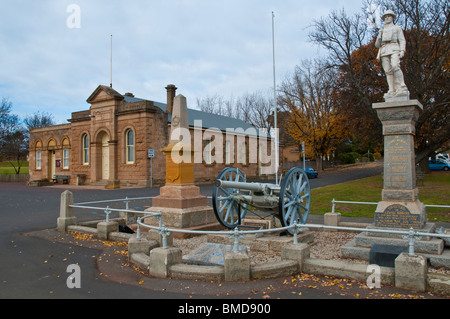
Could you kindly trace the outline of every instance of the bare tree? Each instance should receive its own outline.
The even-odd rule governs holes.
[[[25,161],[28,149],[26,134],[26,130],[23,126],[18,116],[10,113],[13,104],[3,97],[0,105],[0,156],[3,160],[7,160],[14,169],[17,175],[19,174],[24,161]]]
[[[254,93],[247,93],[237,98],[231,97],[227,99],[219,95],[209,96],[202,98],[197,98],[197,107],[202,111],[219,115],[240,119],[256,128],[266,128],[269,132],[273,125],[273,99],[260,92],[256,92]]]
[[[56,124],[52,114],[38,111],[32,115],[27,115],[24,119],[23,121],[28,130],[30,130],[36,128],[51,126]]]
[[[381,12],[387,9],[395,10],[397,17],[396,23],[403,26],[407,42],[406,54],[402,66],[405,70],[405,81],[411,93],[411,98],[416,98],[423,104],[424,110],[417,121],[416,130],[416,161],[426,165],[426,159],[447,141],[450,134],[449,108],[450,98],[450,73],[449,69],[450,61],[450,3],[446,0],[365,0],[366,7],[370,6]],[[339,12],[334,11],[328,17],[315,21],[312,26],[313,30],[310,34],[311,41],[327,49],[329,53],[328,61],[328,67],[338,68],[342,72],[340,76],[342,80],[339,88],[346,94],[342,97],[353,96],[351,100],[347,99],[347,104],[341,106],[353,110],[353,122],[358,123],[361,116],[372,118],[373,124],[376,118],[371,106],[378,93],[375,85],[377,78],[385,76],[373,64],[375,48],[373,44],[373,38],[377,31],[369,28],[367,22],[367,17],[359,13],[349,18],[343,10]],[[371,84],[367,81],[369,69],[374,77]],[[369,10],[369,16],[373,16],[375,10]],[[369,23],[373,27],[377,27],[376,23]],[[374,66],[370,68],[366,68],[366,64]]]

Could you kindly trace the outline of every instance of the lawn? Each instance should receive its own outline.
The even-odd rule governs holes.
[[[15,174],[15,171],[11,163],[7,162],[0,162],[0,174]],[[22,165],[20,172],[20,174],[28,174],[29,172],[29,162],[23,162]],[[17,163],[15,163],[14,164],[17,168]]]
[[[381,175],[341,184],[329,186],[312,190],[311,214],[324,214],[331,211],[332,204],[332,200],[343,201],[374,202],[381,202],[381,193],[383,184]],[[450,205],[450,172],[434,172],[425,175],[423,186],[419,184],[419,197],[422,202],[427,205]],[[337,203],[335,211],[347,217],[364,217],[373,218],[376,205],[368,205],[346,204]],[[436,221],[450,222],[450,208],[433,208],[427,207],[428,220],[431,222]]]

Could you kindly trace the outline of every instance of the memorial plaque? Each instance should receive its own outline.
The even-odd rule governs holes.
[[[412,153],[411,145],[409,136],[400,135],[386,136],[385,144],[384,189],[411,189],[414,187],[412,173]]]
[[[421,228],[421,216],[417,214],[412,214],[407,207],[400,204],[394,204],[387,207],[383,212],[379,212],[375,213],[375,226],[379,227],[396,228]]]

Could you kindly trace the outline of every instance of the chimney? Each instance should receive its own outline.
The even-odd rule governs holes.
[[[173,102],[176,94],[176,90],[177,90],[176,86],[172,84],[170,84],[166,87],[167,93],[167,112],[172,113],[173,106]]]

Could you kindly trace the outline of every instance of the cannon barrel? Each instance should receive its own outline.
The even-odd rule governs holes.
[[[256,192],[262,192],[266,189],[267,185],[268,184],[258,183],[250,183],[242,182],[226,181],[217,179],[215,183],[216,187],[231,188],[232,188],[251,191]]]

